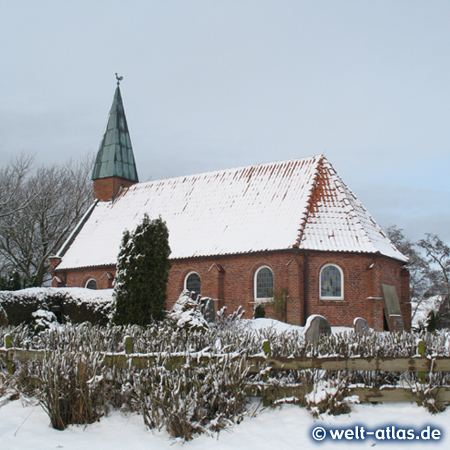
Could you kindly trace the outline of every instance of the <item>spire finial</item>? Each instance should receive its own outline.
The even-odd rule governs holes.
[[[118,76],[118,73],[115,73],[115,74],[117,81],[117,85],[119,86],[121,81],[123,80],[123,76]]]

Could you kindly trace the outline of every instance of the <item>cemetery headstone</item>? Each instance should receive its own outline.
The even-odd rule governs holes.
[[[324,335],[331,335],[331,327],[329,323],[323,316],[319,315],[313,315],[308,318],[305,328],[305,337],[308,342],[317,342]]]
[[[354,330],[357,335],[366,335],[370,332],[370,328],[368,322],[364,319],[360,317],[356,317],[358,318],[355,318],[353,323],[354,327]]]

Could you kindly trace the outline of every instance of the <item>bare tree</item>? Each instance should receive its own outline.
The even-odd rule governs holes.
[[[430,277],[431,268],[428,262],[423,256],[418,245],[405,237],[403,230],[393,225],[386,230],[389,238],[401,253],[408,257],[407,267],[410,274],[410,297],[412,309],[412,315],[411,319],[413,320],[421,306],[432,294],[432,285]]]
[[[433,234],[427,233],[426,238],[419,241],[418,245],[425,251],[430,268],[429,277],[433,294],[440,297],[440,301],[437,315],[440,323],[440,327],[450,327],[450,247],[441,240],[437,235]]]
[[[22,154],[13,159],[8,165],[0,170],[0,219],[7,216],[13,215],[25,207],[30,201],[30,195],[27,196],[23,188],[32,165],[34,157]]]
[[[3,259],[3,264],[10,272],[15,271],[19,272],[28,285],[40,285],[49,278],[48,268],[49,264],[48,258],[58,250],[86,210],[92,200],[92,184],[90,180],[90,173],[94,158],[90,156],[75,162],[71,161],[61,166],[42,167],[25,177],[13,195],[9,197],[9,210],[14,213],[5,214],[0,220],[0,254]],[[23,197],[27,197],[27,203],[23,206]]]
[[[433,234],[427,233],[425,239],[420,240],[418,244],[425,252],[432,269],[431,278],[433,285],[433,289],[438,295],[447,296],[450,294],[450,247],[441,240],[437,235]]]

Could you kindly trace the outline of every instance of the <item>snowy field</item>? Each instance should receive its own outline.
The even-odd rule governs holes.
[[[376,447],[382,449],[413,448],[422,449],[450,449],[450,437],[446,435],[446,430],[450,430],[450,410],[433,416],[424,408],[408,403],[395,403],[375,406],[369,405],[353,405],[351,414],[337,416],[327,416],[315,419],[303,408],[293,405],[285,405],[281,407],[262,409],[253,417],[247,417],[241,424],[212,437],[203,435],[191,441],[183,443],[169,438],[165,431],[157,432],[147,430],[140,415],[126,415],[116,412],[96,423],[86,426],[71,426],[64,431],[57,431],[51,428],[48,417],[39,405],[18,400],[3,404],[0,398],[0,449],[5,450],[47,450],[60,448],[67,450],[118,450],[163,449],[171,450],[181,448],[186,450],[271,449],[322,449],[369,448]],[[373,438],[348,441],[334,441],[327,439],[321,442],[314,442],[311,437],[311,430],[316,426],[345,428],[357,425],[372,430],[378,428],[383,429],[387,427],[425,429],[427,425],[440,430],[444,435],[440,440],[377,440]]]

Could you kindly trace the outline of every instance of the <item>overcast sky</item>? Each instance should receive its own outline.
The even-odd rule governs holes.
[[[16,152],[34,153],[39,164],[61,163],[97,151],[115,91],[115,71],[124,77],[121,89],[140,180],[142,181],[314,155],[323,153],[381,226],[398,225],[414,241],[428,232],[436,233],[450,243],[450,1],[380,0],[334,0],[324,1],[278,0],[90,1],[0,0],[0,72],[1,94],[0,109],[1,163],[6,163]]]

